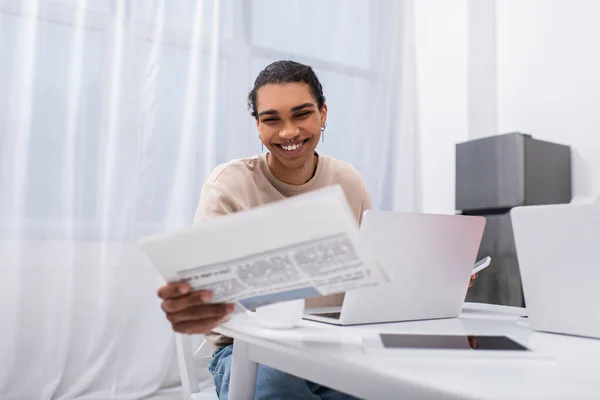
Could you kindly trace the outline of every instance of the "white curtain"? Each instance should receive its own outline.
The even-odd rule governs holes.
[[[415,136],[412,126],[412,55],[409,2],[381,0],[219,0],[0,0],[0,395],[1,399],[139,398],[178,382],[173,335],[154,294],[162,281],[135,247],[138,237],[190,224],[204,178],[219,162],[260,153],[260,143],[245,100],[256,74],[267,64],[278,59],[292,59],[313,65],[323,83],[330,111],[325,140],[318,151],[349,161],[362,172],[377,208],[415,208]]]

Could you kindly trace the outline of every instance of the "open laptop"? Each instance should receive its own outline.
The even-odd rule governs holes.
[[[369,211],[363,217],[360,231],[361,237],[370,248],[376,260],[388,274],[390,282],[379,287],[346,292],[342,308],[306,309],[305,319],[340,325],[348,325],[406,321],[457,317],[461,311],[473,268],[481,241],[485,224],[485,218],[473,216],[443,215],[401,212]]]
[[[511,210],[511,217],[529,324],[530,328],[534,330],[600,338],[600,259],[598,255],[598,249],[600,245],[600,198],[594,203],[518,207]]]

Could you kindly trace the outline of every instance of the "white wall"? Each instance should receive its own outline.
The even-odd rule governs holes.
[[[573,146],[573,159],[574,195],[591,196],[600,194],[600,22],[600,0],[546,0],[542,1],[524,0],[501,0],[496,2],[497,48],[497,79],[498,132],[520,131],[531,133],[534,137],[567,144]]]
[[[496,0],[468,0],[468,116],[469,122],[468,133],[470,138],[476,138],[497,132],[497,72],[496,37]]]
[[[414,0],[416,75],[416,109],[420,159],[418,163],[421,211],[430,212],[453,213],[455,200],[455,143],[498,133],[517,131],[530,133],[537,138],[571,145],[573,149],[574,195],[591,196],[600,194],[600,23],[600,0]]]
[[[421,191],[421,212],[455,213],[455,144],[468,139],[467,72],[467,0],[416,0],[414,4],[415,26],[415,46],[417,86],[417,104],[420,156],[419,166]]]

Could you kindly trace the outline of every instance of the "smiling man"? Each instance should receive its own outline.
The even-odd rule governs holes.
[[[278,61],[267,66],[258,76],[248,98],[249,109],[255,119],[260,141],[256,145],[266,147],[268,152],[249,158],[234,160],[216,168],[204,184],[194,222],[199,223],[219,216],[249,209],[299,194],[339,184],[343,189],[358,224],[363,213],[371,207],[371,200],[359,173],[349,163],[319,154],[315,151],[326,129],[327,111],[322,86],[311,67],[292,61]],[[232,305],[210,304],[210,293],[190,293],[186,284],[169,284],[159,289],[159,296],[163,299],[162,307],[176,332],[204,334],[217,348],[209,369],[213,375],[219,399],[227,399],[228,395],[233,340],[211,331],[233,310]],[[257,373],[256,399],[349,399],[347,395],[261,365]],[[309,300],[307,306],[341,306],[343,299],[343,293]]]

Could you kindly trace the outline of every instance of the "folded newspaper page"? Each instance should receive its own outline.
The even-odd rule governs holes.
[[[221,217],[177,231],[145,238],[140,241],[140,247],[166,281],[187,281],[193,290],[212,290],[214,303],[236,303],[251,311],[257,307],[283,301],[315,297],[375,286],[388,281],[384,271],[374,260],[369,250],[360,240],[358,226],[340,186],[334,186],[245,211]]]

